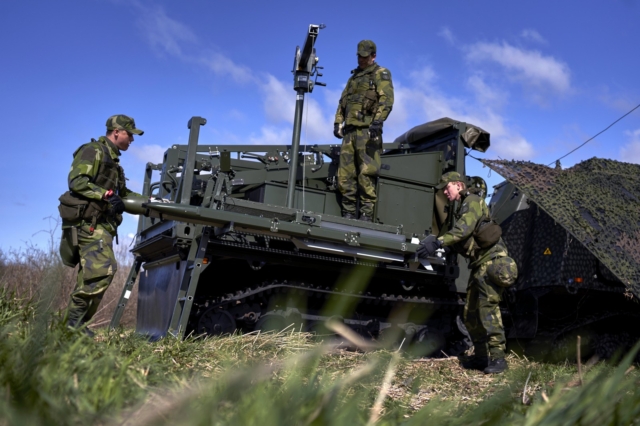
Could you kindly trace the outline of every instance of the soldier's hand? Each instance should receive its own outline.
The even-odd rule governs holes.
[[[339,123],[334,123],[334,128],[333,133],[336,138],[340,139],[344,138],[343,137],[341,126]]]
[[[382,128],[383,124],[380,120],[376,120],[371,123],[371,124],[369,128],[369,135],[372,140],[381,136],[383,132]]]
[[[416,252],[420,258],[426,258],[433,255],[436,251],[438,249],[442,247],[442,242],[433,235],[429,235],[419,243],[419,246]]]
[[[107,200],[111,205],[111,211],[115,214],[122,214],[125,210],[125,205],[121,198],[116,194],[115,193],[110,196]]]

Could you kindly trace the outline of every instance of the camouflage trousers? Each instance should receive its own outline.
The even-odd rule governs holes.
[[[89,321],[95,314],[102,299],[114,276],[117,269],[117,265],[113,249],[113,236],[99,223],[92,234],[89,231],[89,226],[85,225],[77,228],[77,245],[74,245],[72,228],[63,229],[60,247],[60,255],[66,266],[74,267],[79,264],[76,284],[75,288],[71,294],[68,306],[68,319],[76,323],[84,323]]]
[[[504,287],[514,282],[517,275],[517,269],[514,261],[507,257],[490,260],[483,263],[473,270],[470,277],[467,292],[466,302],[464,310],[464,323],[473,341],[475,354],[479,356],[489,356],[493,358],[504,358],[506,349],[506,340],[499,305]],[[497,283],[491,280],[489,272],[499,268],[502,276],[508,276],[504,282]]]
[[[376,189],[377,178],[381,165],[380,157],[382,140],[378,138],[374,140],[369,138],[368,128],[360,128],[345,134],[342,143],[337,181],[339,190],[342,195],[342,208],[344,213],[350,213],[356,216],[356,207],[359,195],[361,214],[373,217],[374,206],[377,200]]]

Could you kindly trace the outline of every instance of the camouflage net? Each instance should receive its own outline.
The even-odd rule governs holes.
[[[527,162],[499,160],[479,160],[485,165],[498,173],[522,191],[592,253],[623,283],[628,286],[635,295],[640,298],[640,165],[596,158],[592,158],[565,170]]]

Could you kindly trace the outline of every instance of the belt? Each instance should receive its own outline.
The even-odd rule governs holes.
[[[359,130],[366,129],[369,127],[367,126],[362,126],[362,127],[351,125],[346,125],[343,130],[343,135]]]

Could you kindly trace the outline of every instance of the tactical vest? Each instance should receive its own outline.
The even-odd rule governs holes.
[[[93,139],[90,143],[81,146],[74,152],[74,156],[87,145],[95,143],[102,149],[103,154],[98,171],[92,180],[92,183],[107,190],[112,190],[117,193],[124,183],[124,173],[122,167],[111,156],[109,148],[102,143]]]
[[[475,251],[488,248],[494,245],[500,240],[502,233],[501,227],[490,216],[485,214],[477,223],[475,228],[471,236],[465,240],[457,243],[452,246],[453,249],[464,256],[472,256]],[[475,193],[467,189],[465,196],[465,198],[469,195]],[[456,220],[462,216],[460,215],[456,215]]]
[[[354,75],[348,82],[348,87],[347,92],[341,100],[341,107],[344,112],[345,121],[347,125],[364,126],[368,126],[371,122],[378,106],[378,99],[377,88],[375,80],[375,74],[381,66],[374,64],[365,71],[358,75]]]
[[[66,191],[59,199],[60,203],[59,208],[60,215],[63,220],[69,222],[76,222],[81,220],[90,221],[95,228],[96,223],[106,219],[109,212],[110,205],[107,201],[88,199],[78,195],[70,191]],[[74,158],[80,151],[88,145],[93,143],[99,146],[103,150],[103,155],[96,175],[92,178],[91,182],[98,186],[107,190],[113,190],[116,194],[123,186],[125,181],[123,168],[111,157],[110,150],[101,142],[92,139],[90,143],[80,146],[73,154]],[[113,215],[117,227],[122,221],[122,215]],[[91,151],[85,150],[81,155],[92,155]]]

